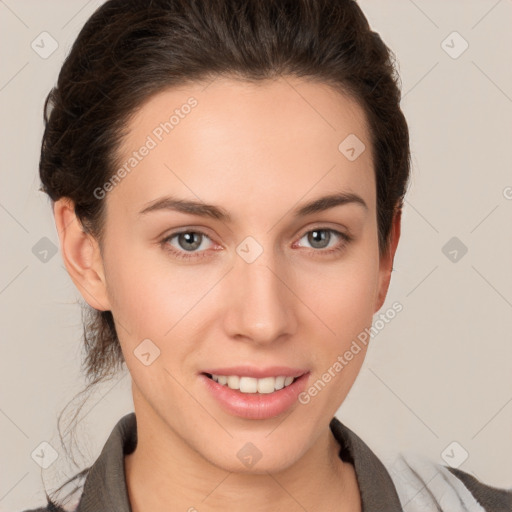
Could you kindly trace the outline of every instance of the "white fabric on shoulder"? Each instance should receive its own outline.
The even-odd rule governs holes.
[[[391,461],[384,463],[394,483],[402,505],[404,512],[486,512],[463,483],[446,468],[423,456],[415,453],[400,453]]]

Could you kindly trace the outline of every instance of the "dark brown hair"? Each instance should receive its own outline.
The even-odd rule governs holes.
[[[401,209],[410,173],[409,130],[400,107],[401,96],[394,55],[368,23],[355,0],[110,0],[96,10],[81,30],[61,69],[57,84],[48,95],[44,109],[45,129],[41,147],[40,167],[41,189],[54,201],[66,196],[73,201],[76,214],[85,231],[95,236],[101,245],[104,225],[105,199],[97,199],[93,190],[103,186],[116,171],[120,163],[117,151],[125,135],[129,119],[150,97],[163,90],[188,83],[208,81],[220,76],[254,82],[286,76],[301,77],[329,85],[355,99],[364,111],[369,129],[377,190],[379,245],[381,254],[387,250],[393,214]],[[111,311],[96,311],[84,303],[84,370],[90,386],[115,374],[124,361]]]

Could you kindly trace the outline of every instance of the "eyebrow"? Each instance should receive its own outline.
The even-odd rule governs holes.
[[[142,216],[154,211],[170,210],[204,217],[208,217],[225,222],[232,222],[232,216],[223,208],[218,206],[190,200],[182,199],[171,196],[165,196],[150,203],[141,210],[138,215]],[[358,204],[368,211],[368,207],[364,200],[358,195],[353,193],[337,193],[318,198],[301,206],[293,211],[293,217],[303,217],[330,209],[337,206],[349,204]]]

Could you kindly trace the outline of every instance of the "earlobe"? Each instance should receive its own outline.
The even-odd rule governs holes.
[[[392,224],[389,241],[388,248],[385,254],[381,256],[380,260],[379,279],[379,285],[375,310],[374,312],[377,312],[381,308],[385,301],[389,287],[394,258],[400,236],[401,228],[401,208],[397,208],[395,211]]]
[[[85,300],[93,308],[104,311],[111,309],[108,297],[102,259],[97,241],[89,234],[84,231],[80,222],[75,213],[73,201],[68,198],[61,198],[54,203],[53,212],[60,243],[62,259],[71,278]]]

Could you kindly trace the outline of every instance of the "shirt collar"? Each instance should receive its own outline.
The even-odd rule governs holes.
[[[120,419],[115,426],[105,444],[100,455],[91,467],[85,481],[77,512],[105,512],[115,510],[119,512],[131,512],[127,490],[124,466],[124,455],[134,452],[137,442],[137,429],[135,412],[131,412]],[[402,511],[398,495],[390,475],[382,463],[366,444],[351,430],[334,416],[329,425],[341,448],[339,454],[342,460],[353,463],[360,491],[363,512],[397,512]]]

